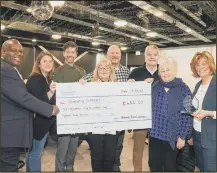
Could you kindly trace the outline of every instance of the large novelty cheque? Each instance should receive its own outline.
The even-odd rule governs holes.
[[[128,82],[94,82],[88,83],[83,85],[79,83],[57,83],[56,90],[56,103],[60,109],[60,112],[57,117],[57,134],[68,134],[81,133],[92,132],[117,131],[129,129],[136,129],[151,128],[152,124],[151,107],[151,84],[147,83],[143,81],[144,82],[136,82],[132,83]]]

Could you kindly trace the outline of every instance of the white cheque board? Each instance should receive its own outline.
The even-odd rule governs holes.
[[[79,83],[57,83],[56,90],[56,103],[60,109],[60,112],[57,116],[57,134],[70,134],[91,132],[95,132],[112,131],[117,130],[117,131],[129,129],[136,129],[151,128],[152,124],[151,101],[151,84],[144,82],[136,82],[132,83],[128,82],[92,82],[83,85]]]

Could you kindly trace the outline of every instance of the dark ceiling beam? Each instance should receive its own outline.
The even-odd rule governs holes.
[[[41,40],[37,39],[37,42],[32,42],[32,39],[28,38],[20,37],[11,35],[1,34],[1,37],[7,39],[11,38],[18,39],[23,43],[27,44],[28,43],[30,45],[37,45],[41,43],[46,46],[49,44],[55,45],[55,49],[57,46],[58,48],[62,48],[64,43],[61,43],[49,41]],[[91,51],[98,52],[103,51],[102,49],[83,46],[78,45],[78,48],[84,49],[89,51],[90,53]],[[51,47],[53,47],[52,45]]]
[[[151,3],[159,6],[163,8],[168,12],[174,16],[178,19],[187,24],[191,27],[201,32],[205,29],[204,28],[200,27],[189,20],[185,17],[181,15],[173,9],[171,8],[167,5],[161,1],[151,1]]]
[[[205,27],[206,27],[206,23],[205,23],[198,17],[186,8],[179,2],[178,1],[170,0],[169,2],[176,6],[177,8],[181,10],[194,20],[195,22],[199,23]]]
[[[208,1],[204,1],[204,3],[206,3],[215,13],[216,11],[216,6],[215,8],[216,4],[213,4],[217,2]]]
[[[95,15],[99,15],[101,18],[113,21],[119,20],[123,20],[122,19],[111,15],[103,12],[98,11],[94,9],[90,8],[86,6],[81,5],[72,1],[67,1],[66,5],[71,8],[74,9],[78,9],[85,12],[89,14]],[[140,26],[137,25],[128,21],[127,27],[137,31],[144,32],[146,33],[151,31],[150,29]],[[165,35],[159,34],[158,32],[157,37],[170,41],[179,45],[184,45],[184,43],[176,41],[176,40],[169,37]],[[124,29],[124,27],[121,29],[125,30],[126,26]],[[153,43],[152,40],[151,42]]]
[[[143,42],[147,42],[161,46],[165,46],[164,44],[160,44],[156,42],[142,38],[125,33],[112,29],[107,28],[103,27],[99,27],[99,30],[104,31],[111,33],[112,33],[126,37],[138,40]],[[69,17],[64,16],[57,14],[54,13],[52,16],[52,18],[69,22],[88,27],[93,28],[94,25],[90,23]],[[2,2],[2,4],[1,5],[5,7],[14,9],[23,11],[27,11],[25,10],[29,7],[22,5],[18,4],[9,2]],[[124,45],[126,44],[124,43],[119,43],[115,42],[115,44]],[[104,44],[100,42],[100,40],[97,40],[102,44]],[[96,39],[95,41],[97,41]]]
[[[100,43],[100,44],[109,45],[116,44],[120,46],[126,45],[125,43],[115,42],[116,43],[111,42],[111,43],[106,41],[106,40],[95,39],[95,38],[90,37],[82,35],[80,35],[73,33],[67,33],[67,35],[63,35],[63,33],[58,33],[54,31],[50,30],[51,31],[40,30],[40,31],[41,32],[45,32],[47,34],[51,33],[50,34],[50,35],[55,33],[55,34],[59,34],[63,36],[63,37],[70,38],[78,39],[83,40],[89,42],[96,41]],[[29,6],[19,5],[21,4],[12,3],[7,1],[3,1],[2,0],[1,5],[8,8],[24,11],[26,11],[28,7]],[[84,22],[82,23],[87,23],[85,24],[89,26],[91,25],[86,22],[80,21],[77,20],[78,22],[76,23]],[[42,26],[36,25],[34,25],[40,28],[42,28]],[[39,31],[31,31],[32,32],[39,32]],[[56,16],[58,15],[54,14],[55,17],[58,17]],[[22,28],[24,30],[28,28]],[[60,14],[59,17],[60,18],[61,18]],[[26,24],[30,24],[29,22]],[[62,17],[64,17],[63,15]],[[68,19],[70,19],[69,17]],[[76,22],[76,18],[75,20]],[[4,20],[3,22],[5,22]],[[108,28],[107,30],[109,30]],[[161,43],[160,45],[162,45]],[[72,20],[73,22],[73,19]]]
[[[166,21],[175,27],[177,27],[186,32],[189,32],[189,35],[191,35],[197,38],[198,38],[203,41],[208,43],[213,42],[202,35],[202,34],[193,29],[181,22],[177,20],[173,17],[170,15],[166,14],[166,13],[161,11],[162,14],[163,12],[163,15],[157,16],[159,18]],[[150,4],[145,1],[131,1],[129,0],[127,1],[135,5],[143,10],[148,12],[149,13],[154,15],[155,13],[160,11],[159,9]],[[186,30],[188,29],[189,31]]]
[[[105,45],[109,46],[115,44],[120,46],[125,45],[125,44],[118,42],[108,42],[103,40],[95,39],[91,37],[80,35],[74,33],[64,32],[59,32],[52,30],[44,30],[42,26],[34,24],[29,22],[27,23],[20,21],[18,21],[11,23],[7,21],[2,21],[3,24],[7,24],[7,28],[16,30],[20,30],[34,33],[43,34],[41,33],[48,35],[57,34],[62,36],[63,37],[67,38],[80,40],[88,42],[91,42],[96,41],[103,45]],[[29,27],[38,28],[34,30],[30,30]],[[21,26],[21,24],[22,22],[24,26],[25,24],[25,27]],[[15,23],[19,23],[18,25]]]

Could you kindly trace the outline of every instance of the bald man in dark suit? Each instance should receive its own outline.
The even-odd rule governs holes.
[[[33,128],[32,127],[34,112],[36,112],[46,117],[50,117],[53,115],[57,115],[59,111],[58,107],[53,105],[53,106],[36,98],[29,93],[28,92],[24,83],[22,77],[16,67],[19,66],[23,58],[23,50],[22,46],[19,41],[14,39],[6,40],[2,45],[1,54],[1,147],[0,168],[0,172],[13,172],[18,171],[18,165],[20,154],[20,148],[30,148],[31,146],[33,133],[32,132]]]

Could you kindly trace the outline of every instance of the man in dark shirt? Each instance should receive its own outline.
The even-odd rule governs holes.
[[[153,83],[158,80],[158,67],[159,51],[158,47],[154,45],[150,45],[146,47],[144,54],[145,59],[145,63],[143,66],[133,69],[128,78],[136,81],[142,81],[151,82]],[[134,144],[133,153],[133,159],[134,171],[137,172],[141,172],[142,170],[142,164],[143,154],[146,136],[147,136],[147,130],[145,129],[141,129],[137,130],[134,130],[133,133]]]

